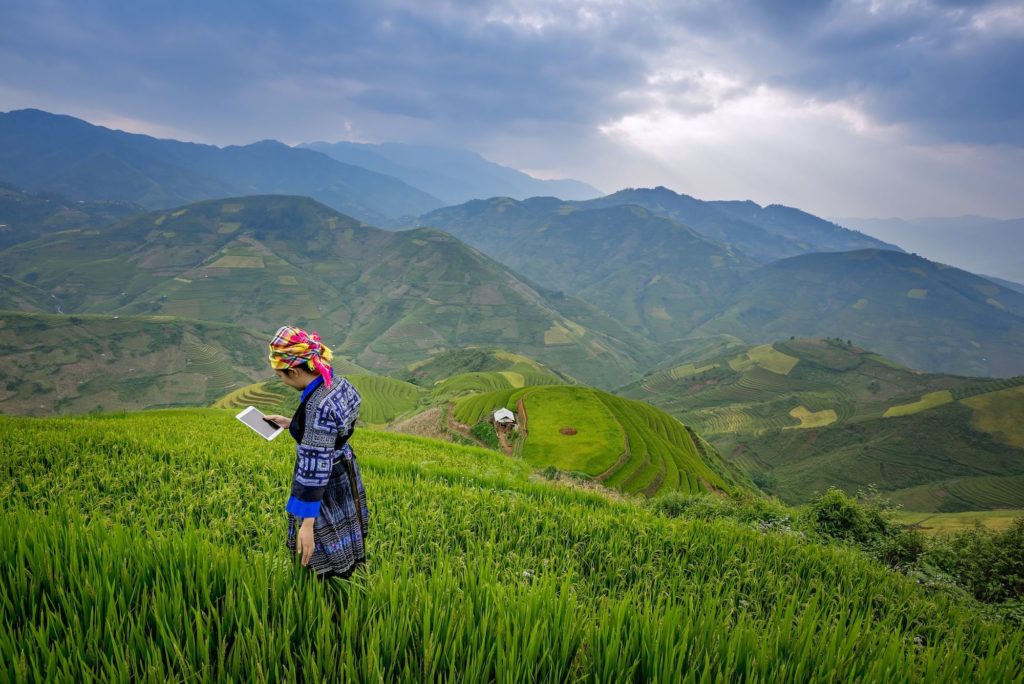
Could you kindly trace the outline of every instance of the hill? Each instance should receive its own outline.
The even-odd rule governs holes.
[[[486,420],[494,409],[505,407],[518,413],[518,435],[514,451],[535,468],[553,467],[631,494],[641,494],[648,497],[675,491],[690,493],[738,489],[747,486],[721,460],[716,452],[675,418],[645,403],[633,401],[591,388],[569,386],[539,387],[503,389],[457,399],[452,416],[461,423],[470,427]]]
[[[139,212],[141,208],[135,205],[117,202],[96,202],[72,201],[52,193],[32,194],[23,192],[9,185],[0,184],[0,249],[66,229],[86,229],[99,225],[109,224]]]
[[[555,196],[567,199],[587,199],[601,195],[597,189],[579,181],[569,179],[555,180],[538,179],[515,169],[494,163],[471,151],[453,148],[395,143],[374,144],[347,142],[314,142],[304,144],[299,147],[316,150],[342,162],[358,166],[397,178],[438,198],[449,205],[498,196],[520,199],[537,196]]]
[[[4,365],[4,385],[0,392],[0,412],[10,414],[45,415],[206,404],[226,392],[269,375],[263,352],[266,342],[261,336],[237,326],[156,316],[63,315],[0,311],[0,360]]]
[[[598,199],[575,203],[579,208],[602,208],[624,205],[641,206],[655,215],[675,220],[712,239],[735,248],[761,263],[805,253],[828,251],[847,251],[869,248],[893,249],[899,251],[898,247],[857,231],[851,230],[797,209],[780,205],[761,206],[751,201],[704,201],[660,186],[655,188],[629,188]]]
[[[284,549],[286,526],[283,508],[294,457],[293,445],[248,435],[227,412],[205,410],[31,421],[0,416],[0,604],[2,671],[6,679],[145,679],[421,681],[567,681],[572,679],[670,681],[766,680],[903,681],[1017,681],[1022,673],[1020,628],[984,617],[974,604],[897,575],[854,549],[822,546],[785,531],[763,531],[731,522],[664,518],[636,505],[530,480],[524,464],[480,450],[361,430],[353,439],[371,505],[368,564],[348,582],[314,583]]]
[[[633,205],[584,210],[555,198],[535,198],[521,202],[502,197],[441,209],[421,217],[420,223],[444,229],[546,287],[570,293],[601,309],[629,328],[660,342],[683,336],[715,313],[723,302],[724,295],[741,284],[741,274],[757,265],[753,261],[675,222]]]
[[[65,313],[157,314],[194,319],[222,321],[270,333],[285,321],[316,330],[339,352],[374,372],[401,370],[406,364],[453,347],[500,344],[570,372],[585,381],[609,387],[632,379],[653,356],[653,346],[584,303],[543,291],[501,265],[440,231],[424,229],[395,233],[372,228],[306,198],[271,196],[209,201],[170,211],[144,214],[116,224],[89,231],[69,231],[0,251],[0,270],[58,299]]]
[[[739,349],[690,361],[685,357],[620,391],[628,397],[643,399],[675,415],[710,440],[724,456],[765,488],[792,503],[802,502],[835,484],[852,493],[873,484],[895,501],[915,511],[953,511],[1024,507],[1024,487],[1018,486],[1024,471],[1024,436],[1012,426],[1024,423],[1024,377],[1002,380],[919,373],[866,350],[837,340],[800,339]]]
[[[89,314],[59,315],[0,310],[0,360],[6,369],[0,389],[0,413],[38,416],[207,405],[215,401],[222,407],[256,405],[271,412],[294,411],[298,394],[273,378],[265,356],[266,335],[234,325],[156,315],[148,316]],[[397,381],[372,377],[367,370],[338,355],[333,362],[336,371],[374,386]],[[367,408],[368,422],[377,422],[375,408]]]
[[[218,147],[127,133],[93,125],[79,119],[29,109],[0,113],[0,180],[32,192],[53,191],[76,200],[134,202],[150,209],[169,208],[205,199],[252,194],[298,194],[312,197],[348,214],[370,222],[380,222],[394,217],[417,215],[443,205],[441,201],[393,177],[343,163],[312,150],[293,148],[275,141],[263,141],[243,146]]]
[[[695,334],[730,334],[751,343],[796,337],[838,337],[875,350],[905,365],[927,371],[978,376],[1010,376],[1024,374],[1024,295],[962,270],[938,264],[913,255],[881,250],[861,250],[852,252],[808,254],[775,262],[752,272],[719,313],[701,326]]]

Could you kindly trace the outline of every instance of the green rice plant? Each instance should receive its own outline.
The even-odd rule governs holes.
[[[0,681],[293,681],[773,681],[1024,681],[1024,629],[987,618],[969,598],[930,591],[852,549],[822,546],[788,532],[761,532],[731,520],[668,519],[635,504],[531,478],[528,464],[487,451],[365,429],[352,439],[365,479],[371,509],[367,565],[347,581],[316,582],[286,553],[284,508],[295,448],[283,439],[268,443],[251,434],[227,413],[210,409],[38,420],[0,417],[0,664]]]

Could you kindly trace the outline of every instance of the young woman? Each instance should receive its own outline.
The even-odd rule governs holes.
[[[300,404],[291,419],[278,415],[266,416],[267,420],[288,429],[297,444],[297,455],[290,495],[286,507],[288,518],[287,548],[299,556],[303,566],[310,566],[319,578],[348,577],[365,559],[364,541],[368,528],[368,507],[359,468],[348,440],[354,429],[361,401],[358,393],[345,377],[335,378],[330,363],[333,357],[331,350],[322,343],[316,332],[310,334],[296,327],[284,326],[279,329],[269,345],[271,366],[285,384],[301,392]]]

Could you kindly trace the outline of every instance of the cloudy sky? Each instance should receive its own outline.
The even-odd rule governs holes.
[[[1023,2],[787,1],[480,1],[378,0],[373,2],[216,0],[106,2],[95,0],[0,0],[0,111],[34,106],[126,130],[224,145],[273,138],[292,143],[315,140],[400,141],[462,146],[542,177],[574,177],[606,190],[660,184],[705,199],[748,199],[794,205],[824,216],[929,216],[973,213],[1006,218],[1024,215],[1024,6]]]

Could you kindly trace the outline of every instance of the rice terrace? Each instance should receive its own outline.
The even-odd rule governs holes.
[[[486,2],[246,3],[241,14],[212,3],[118,3],[26,0],[0,8],[0,683],[281,682],[1024,684],[1024,97],[1024,4],[1004,1],[891,3]]]

